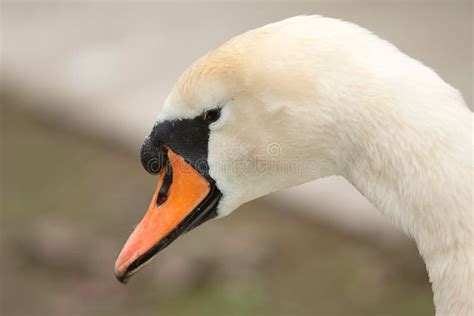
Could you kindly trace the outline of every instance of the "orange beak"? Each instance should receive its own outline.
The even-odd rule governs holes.
[[[135,273],[155,256],[157,252],[163,249],[180,235],[210,218],[210,212],[215,209],[218,199],[211,197],[216,195],[211,193],[217,190],[212,184],[181,157],[172,151],[168,149],[169,165],[161,171],[156,189],[149,207],[144,217],[134,230],[121,251],[115,263],[115,274],[118,280],[125,283],[131,275]],[[220,191],[217,195],[220,197]]]

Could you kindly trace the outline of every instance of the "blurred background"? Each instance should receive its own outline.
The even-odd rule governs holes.
[[[2,157],[0,315],[405,315],[433,315],[430,286],[422,262],[413,243],[396,230],[354,189],[342,178],[329,178],[271,195],[244,205],[228,218],[208,223],[177,240],[125,286],[116,281],[113,274],[114,260],[126,239],[147,208],[156,180],[141,168],[138,151],[175,80],[191,62],[232,37],[253,28],[298,14],[319,14],[348,20],[364,26],[436,70],[445,80],[460,90],[470,106],[472,98],[472,1],[411,1],[237,2],[29,1],[1,2],[1,93]]]

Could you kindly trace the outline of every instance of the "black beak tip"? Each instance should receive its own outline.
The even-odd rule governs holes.
[[[125,285],[127,284],[130,278],[131,277],[126,274],[123,275],[115,274],[116,279],[121,283]]]

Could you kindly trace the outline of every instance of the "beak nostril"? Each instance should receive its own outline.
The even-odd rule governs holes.
[[[162,205],[166,200],[166,196],[158,196],[157,201],[158,202],[156,202],[158,206]]]
[[[169,159],[166,164],[165,170],[165,174],[164,176],[162,185],[158,193],[157,200],[156,198],[156,203],[158,207],[165,203],[168,197],[168,192],[170,188],[173,178],[173,174],[171,165],[169,161]]]

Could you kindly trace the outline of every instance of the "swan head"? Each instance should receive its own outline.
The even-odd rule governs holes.
[[[364,71],[346,58],[347,50],[354,47],[354,34],[371,38],[369,33],[348,23],[316,17],[297,17],[242,34],[201,58],[183,73],[167,98],[152,130],[142,148],[141,157],[145,170],[159,175],[158,185],[149,209],[126,243],[116,262],[115,272],[118,279],[124,281],[179,235],[210,219],[226,216],[244,203],[272,192],[340,172],[340,161],[344,160],[342,147],[348,145],[339,142],[341,117],[348,117],[340,105],[352,96],[350,89],[358,89],[368,83]],[[314,32],[316,27],[327,31]],[[338,38],[334,32],[342,34]]]

